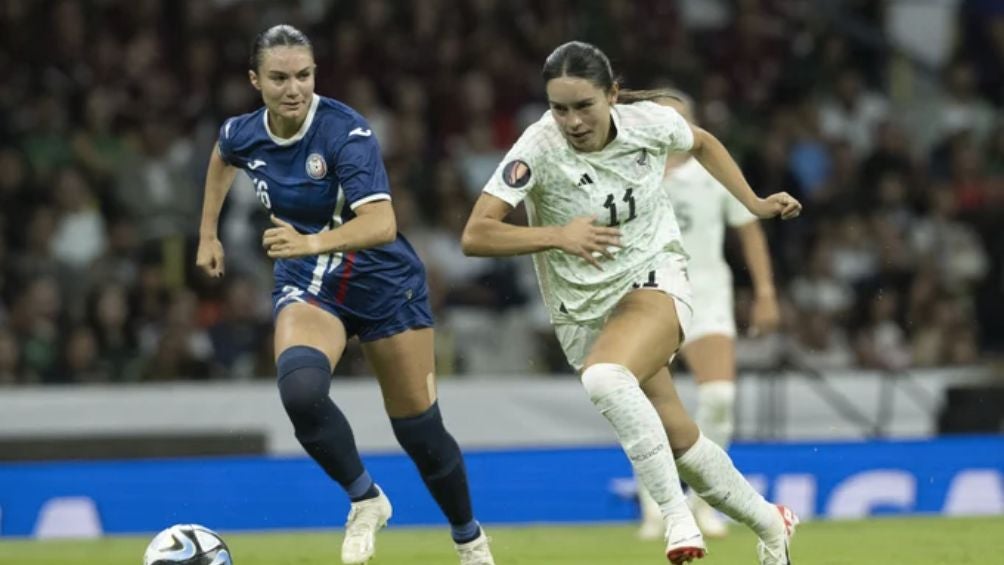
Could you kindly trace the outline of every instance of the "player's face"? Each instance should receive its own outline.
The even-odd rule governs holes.
[[[263,51],[261,61],[257,71],[250,71],[251,84],[261,91],[263,100],[270,114],[284,121],[300,124],[305,118],[311,103],[315,85],[315,64],[311,50],[301,46],[276,46]]]
[[[546,88],[549,103],[553,116],[566,139],[577,151],[588,152],[601,150],[608,142],[611,129],[610,106],[616,102],[616,88],[611,92],[607,92],[589,80],[570,76],[561,76],[548,81]]]

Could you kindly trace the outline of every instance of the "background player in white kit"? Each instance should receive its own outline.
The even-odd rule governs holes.
[[[775,330],[780,319],[766,237],[757,219],[689,154],[682,153],[668,158],[663,185],[672,201],[687,253],[691,257],[688,263],[693,292],[694,314],[688,335],[681,351],[698,384],[698,396],[695,420],[705,436],[727,451],[734,429],[734,407],[736,388],[735,324],[732,275],[724,255],[724,235],[726,226],[736,229],[753,285],[754,295],[750,333],[758,335]],[[670,89],[627,93],[620,101],[649,100],[674,108],[692,124],[696,124],[692,101],[686,94]],[[721,537],[727,533],[727,524],[711,506],[697,496],[692,496],[690,502],[699,527],[706,537]],[[638,534],[644,539],[656,539],[663,534],[663,522],[657,503],[641,489],[642,524]]]
[[[785,192],[758,199],[745,181],[737,165],[717,139],[699,128],[692,128],[675,110],[650,102],[616,106],[618,87],[606,56],[592,45],[572,41],[557,48],[546,60],[543,71],[551,111],[524,132],[484,189],[463,232],[462,247],[469,256],[503,256],[533,253],[542,295],[567,358],[578,371],[591,401],[612,425],[639,478],[658,503],[666,522],[667,556],[674,565],[703,557],[707,549],[680,487],[680,477],[719,510],[752,528],[761,540],[758,549],[761,565],[789,565],[788,542],[796,520],[789,510],[766,502],[735,469],[725,452],[702,435],[681,404],[665,366],[686,335],[692,310],[686,260],[671,203],[661,184],[668,153],[688,150],[758,217],[796,217],[801,209],[799,202]],[[502,221],[521,200],[526,202],[530,226],[514,226]]]

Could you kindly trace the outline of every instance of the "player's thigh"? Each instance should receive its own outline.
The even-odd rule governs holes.
[[[642,389],[655,408],[666,431],[674,454],[678,456],[691,447],[697,440],[699,436],[699,429],[687,412],[677,393],[671,374],[667,367],[663,366],[653,375],[642,383]]]
[[[681,333],[675,300],[669,295],[657,290],[635,290],[625,295],[616,306],[586,358],[585,367],[598,363],[613,363],[625,366],[641,379],[658,371],[678,348],[681,340]]]
[[[434,330],[430,328],[406,330],[391,336],[363,343],[362,347],[365,355],[379,381],[387,414],[392,417],[406,417],[420,414],[429,408],[436,398],[434,344]]]
[[[347,338],[344,325],[336,316],[314,305],[303,303],[295,303],[282,307],[275,321],[274,346],[276,361],[283,351],[294,346],[308,346],[318,349],[328,357],[332,370],[337,364],[345,348]]]
[[[682,347],[682,354],[695,378],[698,383],[703,383],[718,380],[735,380],[736,374],[735,341],[731,336],[720,334],[708,334],[693,340],[687,340]]]

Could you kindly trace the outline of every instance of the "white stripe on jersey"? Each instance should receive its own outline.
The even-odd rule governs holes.
[[[355,210],[360,206],[364,204],[376,201],[387,200],[391,200],[390,194],[386,193],[378,193],[360,199],[352,203],[349,207],[353,210]]]
[[[331,259],[331,254],[317,255],[317,260],[310,285],[307,290],[310,294],[317,295],[319,292],[323,281],[323,277],[327,270],[328,264]]]
[[[312,276],[311,283],[307,291],[314,295],[318,294],[322,286],[325,274],[334,270],[337,266],[341,264],[343,257],[343,253],[339,252],[319,255]],[[345,194],[341,185],[339,185],[337,196],[332,219],[329,223],[321,232],[339,227],[343,223],[341,215],[345,202]]]

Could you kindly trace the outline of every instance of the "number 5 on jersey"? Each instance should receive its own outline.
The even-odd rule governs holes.
[[[609,210],[610,218],[608,227],[618,226],[621,222],[618,217],[617,205],[615,200],[615,196],[612,193],[607,196],[603,206]],[[633,189],[628,187],[621,201],[625,202],[628,206],[628,217],[623,220],[625,223],[636,218],[636,203],[632,193]]]

